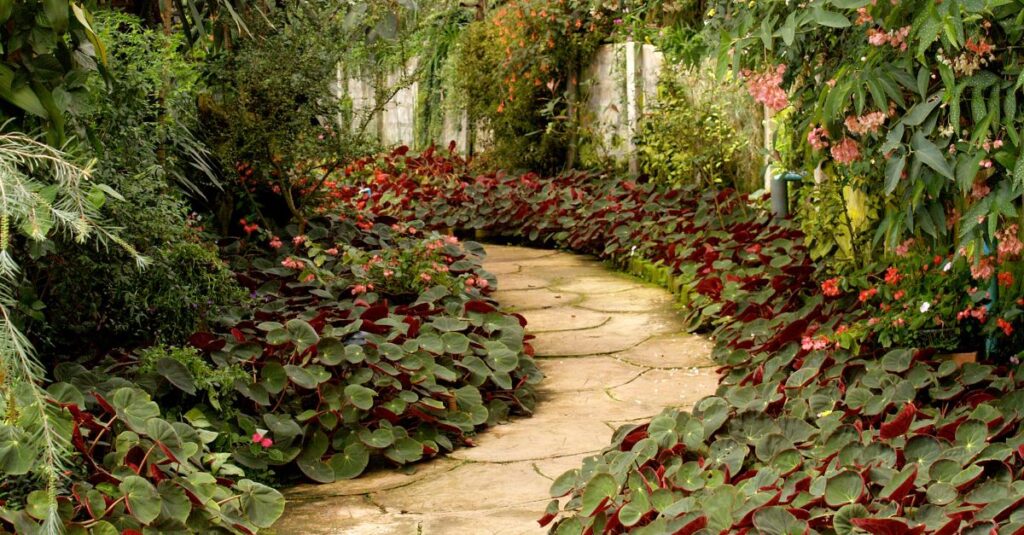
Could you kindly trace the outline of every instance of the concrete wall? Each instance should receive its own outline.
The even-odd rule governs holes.
[[[609,157],[622,161],[628,159],[632,152],[632,137],[645,106],[649,106],[656,96],[656,90],[663,60],[661,52],[651,45],[630,45],[621,43],[601,46],[592,64],[586,69],[581,82],[586,101],[584,129],[592,134],[592,150],[602,157]],[[413,83],[396,93],[370,128],[385,145],[415,145],[418,114],[418,83]],[[442,147],[454,140],[462,151],[468,147],[468,118],[463,110],[445,112],[441,138],[433,141]],[[354,117],[358,118],[373,107],[373,84],[358,78],[350,78],[339,83],[353,103]],[[392,73],[388,78],[388,85],[393,87],[417,69],[413,60],[403,71]],[[476,150],[486,150],[487,133],[481,133],[477,138]],[[627,54],[631,49],[634,61],[628,61]],[[631,85],[635,89],[631,95],[628,89]]]

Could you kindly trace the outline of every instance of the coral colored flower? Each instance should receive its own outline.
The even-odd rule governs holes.
[[[997,277],[999,285],[1005,287],[1011,287],[1014,282],[1014,278],[1011,272],[1000,272]]]
[[[307,237],[303,235],[299,235],[294,237],[293,237],[292,241],[295,246],[297,246],[302,244],[306,241]]]
[[[334,256],[338,255],[339,251],[338,248],[334,247],[326,250],[325,249],[325,253],[329,255]]]
[[[1003,332],[1006,336],[1010,336],[1013,332],[1013,328],[1011,324],[1002,318],[997,318],[997,325]]]
[[[789,105],[788,95],[781,86],[786,69],[784,63],[775,67],[774,71],[770,70],[763,73],[753,74],[748,70],[741,73],[747,80],[748,93],[758,102],[763,104],[774,111],[780,111]]]
[[[303,269],[305,265],[302,261],[294,259],[290,257],[287,257],[280,263],[285,267],[292,269],[299,270]]]
[[[869,288],[871,289],[862,290],[859,295],[859,301],[864,302],[868,301],[873,296],[877,295],[878,291],[876,288]]]
[[[367,286],[362,284],[358,284],[352,287],[352,294],[355,295],[359,295],[363,294],[367,292]]]
[[[895,300],[899,300],[903,298],[905,295],[905,291],[901,289],[894,293],[893,297]]]
[[[997,249],[1000,263],[1007,259],[1019,257],[1024,249],[1024,245],[1019,238],[1019,228],[1017,224],[1012,224],[995,234],[998,241],[998,245]]]
[[[801,348],[808,351],[828,349],[830,343],[828,338],[822,335],[823,336],[814,337],[806,336],[801,339]]]
[[[833,158],[837,163],[846,165],[851,163],[860,159],[861,155],[858,143],[850,138],[845,138],[841,141],[832,147],[830,151]]]
[[[876,111],[860,116],[851,115],[847,117],[844,124],[851,133],[858,135],[862,135],[868,133],[876,133],[886,121],[887,117],[886,113],[881,111]]]
[[[971,273],[973,278],[977,280],[985,280],[991,278],[995,271],[995,269],[990,258],[983,258],[976,263],[971,265]]]
[[[887,284],[891,285],[895,285],[899,283],[902,279],[902,275],[900,275],[898,270],[895,266],[890,266],[887,270],[884,279]]]
[[[273,236],[269,242],[269,246],[274,249],[279,249],[283,244],[279,237],[277,236]]]
[[[432,278],[430,274],[424,272],[420,274],[420,278],[425,282],[429,282],[433,279]]]
[[[394,271],[390,269],[386,269],[384,270],[383,271],[383,275],[385,278],[389,278],[393,276],[394,272]]]
[[[825,280],[821,285],[822,293],[826,296],[831,297],[835,297],[840,295],[839,278],[833,278]]]

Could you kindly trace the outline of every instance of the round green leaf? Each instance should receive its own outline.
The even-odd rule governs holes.
[[[132,475],[125,478],[118,486],[126,500],[128,510],[131,515],[142,524],[150,524],[160,515],[162,507],[160,495],[155,487],[148,481],[141,477]]]
[[[334,474],[337,479],[350,479],[359,476],[364,471],[368,464],[369,458],[369,451],[366,446],[358,442],[350,444],[341,452],[332,456],[329,462],[334,471]]]
[[[247,479],[243,479],[236,484],[235,488],[240,496],[239,504],[240,509],[253,524],[261,528],[270,528],[284,511],[285,503],[284,497],[276,490],[265,485]]]
[[[362,410],[369,410],[373,405],[373,399],[376,395],[375,391],[361,385],[351,384],[345,387],[344,392],[345,398],[353,405]]]
[[[828,479],[825,490],[825,500],[828,505],[834,507],[838,507],[859,501],[864,492],[864,482],[860,474],[852,471],[843,471]]]

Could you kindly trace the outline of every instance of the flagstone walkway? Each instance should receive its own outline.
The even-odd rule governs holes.
[[[626,423],[646,420],[668,406],[687,407],[715,391],[717,380],[710,359],[711,341],[686,334],[669,292],[611,271],[593,258],[560,252],[511,246],[488,246],[486,268],[497,276],[500,286],[494,297],[506,308],[526,316],[540,368],[547,376],[540,386],[536,414],[485,430],[476,439],[477,447],[459,449],[448,456],[413,466],[407,471],[381,470],[353,480],[324,485],[301,485],[286,492],[289,502],[284,516],[274,529],[277,534],[416,535],[513,535],[546,533],[535,521],[543,514],[552,480],[565,471],[579,466],[584,457],[597,453],[609,443],[613,430]]]

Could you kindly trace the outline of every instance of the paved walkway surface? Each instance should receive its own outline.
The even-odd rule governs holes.
[[[537,410],[533,416],[485,430],[476,437],[477,447],[460,449],[445,457],[415,465],[406,471],[381,470],[353,480],[324,485],[301,485],[289,491],[287,513],[274,529],[279,534],[414,535],[513,535],[546,533],[535,522],[544,512],[552,479],[608,446],[613,430],[626,423],[646,420],[670,405],[687,408],[716,389],[717,380],[709,356],[712,345],[707,339],[686,334],[668,292],[609,270],[593,258],[554,251],[508,246],[489,246],[486,266],[500,281],[495,296],[503,306],[526,316],[540,368],[547,376],[540,386]]]

